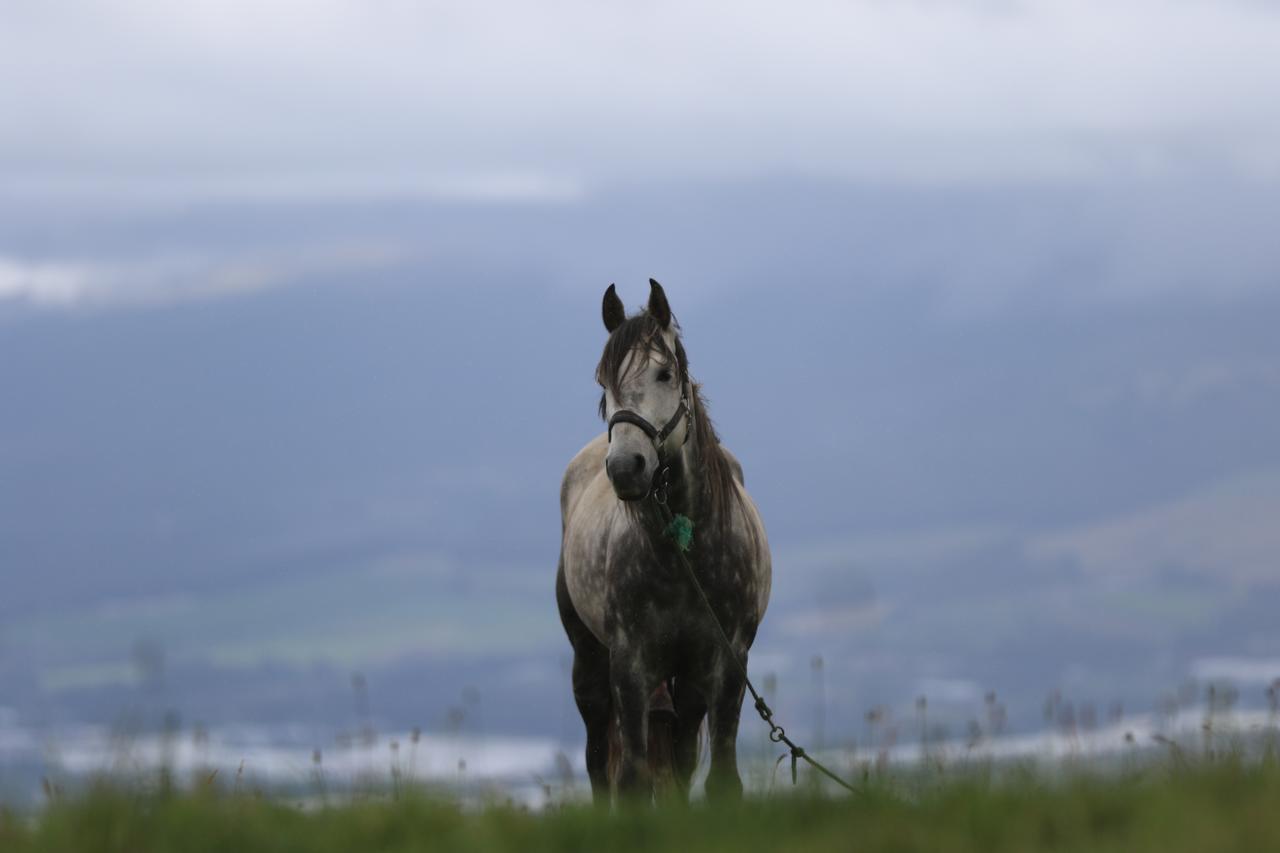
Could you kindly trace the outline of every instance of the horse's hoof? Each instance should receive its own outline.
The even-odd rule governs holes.
[[[717,804],[731,804],[741,802],[743,798],[743,784],[737,773],[730,775],[719,775],[713,774],[708,776],[705,786],[707,801]]]

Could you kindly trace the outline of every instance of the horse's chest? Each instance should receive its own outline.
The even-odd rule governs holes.
[[[681,643],[690,636],[715,630],[705,606],[674,551],[624,535],[611,542],[580,543],[566,552],[566,585],[578,614],[597,639],[611,649],[623,647],[658,647]],[[744,628],[752,635],[760,617],[758,579],[750,554],[730,543],[704,542],[693,560],[697,576],[726,630],[733,634]]]

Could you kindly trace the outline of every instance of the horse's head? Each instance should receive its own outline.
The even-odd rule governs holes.
[[[610,334],[595,375],[603,390],[600,412],[609,425],[609,447],[605,462],[607,474],[618,498],[629,501],[645,498],[668,457],[675,454],[691,433],[687,360],[662,286],[650,279],[651,289],[647,310],[629,319],[613,285],[606,290],[603,302],[603,321]]]

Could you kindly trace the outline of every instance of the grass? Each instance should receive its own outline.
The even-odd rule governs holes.
[[[1170,764],[1121,777],[1083,775],[1050,781],[1030,772],[994,778],[978,775],[941,778],[908,792],[900,785],[873,782],[855,799],[784,796],[750,800],[736,808],[670,807],[605,813],[580,805],[533,813],[501,805],[471,810],[425,796],[365,800],[307,810],[280,800],[208,789],[167,794],[116,785],[97,787],[67,799],[57,799],[36,816],[0,813],[0,849],[8,853],[179,853],[210,851],[368,851],[626,851],[630,850],[727,851],[1024,851],[1247,851],[1280,850],[1280,763],[1227,760],[1191,765]]]

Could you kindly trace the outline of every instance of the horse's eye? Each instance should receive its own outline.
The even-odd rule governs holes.
[[[661,369],[657,375],[658,381],[663,382],[667,382],[671,380],[672,376],[671,372],[666,369]]]

